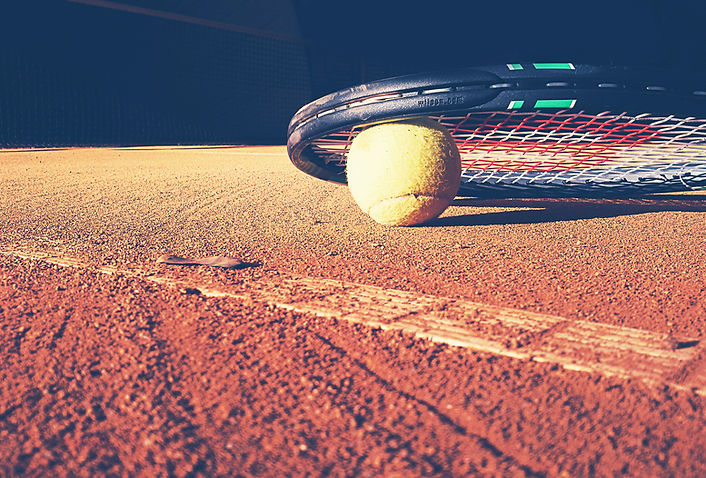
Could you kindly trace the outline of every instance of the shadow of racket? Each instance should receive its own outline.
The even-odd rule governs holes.
[[[527,224],[546,223],[601,218],[608,218],[641,214],[672,211],[685,212],[706,212],[706,195],[674,195],[667,197],[655,197],[636,199],[486,199],[460,198],[453,201],[452,206],[467,208],[473,211],[467,214],[441,217],[424,225],[428,226],[465,226]],[[488,212],[490,208],[515,208],[515,210]]]

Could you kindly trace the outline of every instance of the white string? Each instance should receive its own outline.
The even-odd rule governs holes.
[[[464,181],[478,183],[540,184],[631,183],[643,182],[648,183],[678,180],[688,187],[696,185],[706,187],[706,120],[690,117],[658,116],[647,113],[635,114],[603,112],[596,115],[587,115],[582,112],[565,111],[556,113],[511,111],[507,112],[473,113],[461,116],[443,116],[435,118],[450,130],[460,149],[464,169],[462,174]],[[348,148],[360,128],[332,133],[312,143],[310,149],[328,166],[343,170]]]

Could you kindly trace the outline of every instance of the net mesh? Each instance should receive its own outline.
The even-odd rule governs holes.
[[[300,106],[311,99],[310,75],[306,47],[301,43],[157,17],[69,2],[29,2],[9,9],[12,15],[0,14],[0,135],[0,148],[109,145],[277,143],[284,141],[288,121]]]
[[[706,120],[689,117],[662,116],[605,112],[598,114],[588,114],[582,111],[534,112],[501,111],[432,117],[448,128],[455,140],[461,154],[462,166],[462,192],[482,196],[537,195],[540,191],[565,195],[604,195],[609,191],[619,194],[665,192],[706,187]],[[344,175],[346,154],[353,139],[361,129],[356,128],[330,134],[313,142],[310,149],[326,167]]]

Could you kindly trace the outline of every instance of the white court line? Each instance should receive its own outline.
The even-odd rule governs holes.
[[[76,259],[16,251],[0,251],[4,255],[37,260],[61,266],[93,270],[100,273],[122,275],[177,288],[196,288],[205,296],[253,300],[301,313],[307,313],[388,330],[401,330],[432,341],[527,361],[555,363],[568,370],[588,372],[628,379],[638,379],[652,386],[668,385],[676,389],[687,390],[706,396],[706,368],[704,341],[696,338],[681,338],[644,330],[565,318],[504,307],[487,305],[464,300],[417,294],[404,291],[335,280],[307,278],[289,278],[276,283],[257,281],[246,290],[233,292],[153,275],[137,270],[123,270],[112,267],[93,267]]]
[[[124,151],[128,152],[137,151],[187,151],[198,150],[199,154],[205,153],[226,154],[237,154],[249,156],[275,156],[282,157],[287,155],[285,146],[258,145],[250,146],[232,145],[234,146],[141,146],[119,147],[67,147],[45,148],[26,148],[0,149],[0,154],[21,153],[53,152],[93,150],[108,151]],[[280,151],[252,151],[255,149],[280,149]]]

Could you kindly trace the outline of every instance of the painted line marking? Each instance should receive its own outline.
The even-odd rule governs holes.
[[[199,146],[151,146],[149,147],[92,147],[80,148],[76,147],[64,148],[36,148],[4,149],[0,150],[0,155],[5,154],[30,153],[44,152],[48,153],[73,150],[79,151],[88,150],[116,151],[123,152],[136,152],[151,151],[155,152],[168,151],[180,151],[187,152],[198,149],[199,154],[211,153],[220,155],[229,154],[251,156],[283,156],[287,154],[284,147],[258,146],[207,146],[203,147]],[[281,151],[262,151],[257,149],[281,149]]]
[[[3,255],[42,261],[59,266],[86,269],[106,274],[128,276],[170,287],[199,289],[204,296],[263,302],[283,309],[351,322],[385,330],[400,330],[440,343],[527,361],[554,363],[568,370],[594,373],[626,379],[638,379],[652,386],[666,385],[706,396],[706,348],[702,339],[678,337],[644,330],[565,318],[505,307],[488,305],[465,300],[417,294],[410,292],[336,280],[308,278],[288,278],[276,283],[257,282],[245,290],[226,290],[224,285],[217,289],[153,275],[141,270],[124,270],[108,266],[94,267],[72,258],[17,251],[0,251]]]

